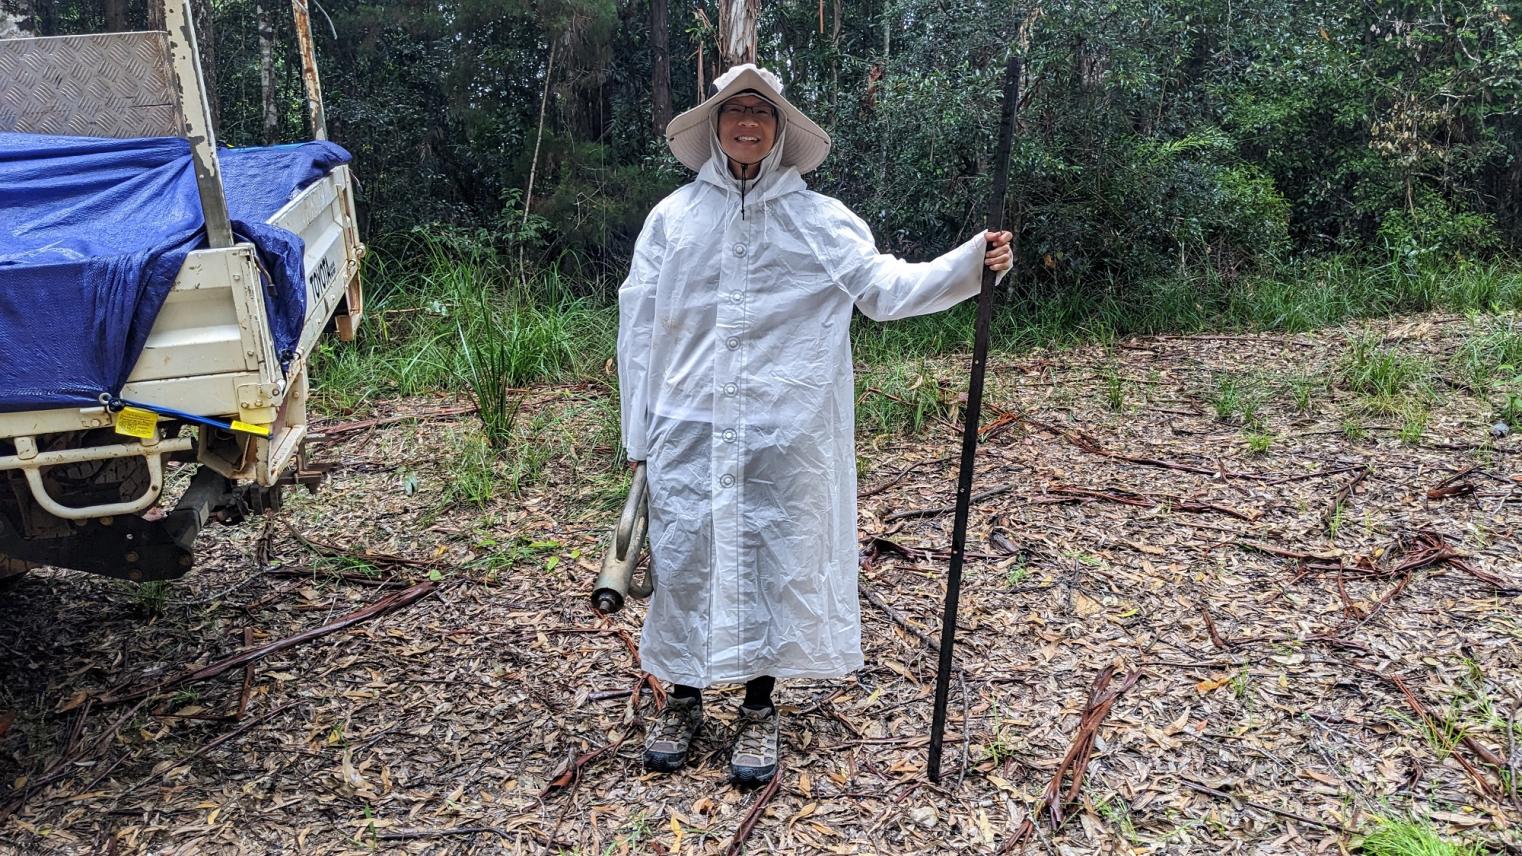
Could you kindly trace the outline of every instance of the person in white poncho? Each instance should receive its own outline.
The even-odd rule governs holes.
[[[841,678],[862,665],[858,576],[853,370],[848,332],[853,308],[878,321],[941,311],[979,292],[983,266],[1002,272],[1011,266],[1010,233],[980,232],[933,262],[915,264],[878,252],[868,226],[841,202],[807,189],[802,177],[825,160],[830,136],[785,100],[776,75],[749,64],[734,67],[714,82],[715,95],[670,122],[666,137],[675,156],[699,174],[653,208],[638,238],[629,274],[619,291],[620,321],[617,352],[623,440],[630,461],[647,461],[650,549],[657,580],[641,636],[640,657],[648,672],[674,685],[669,702],[648,730],[644,758],[646,769],[668,772],[681,768],[702,720],[701,687],[746,683],[730,774],[739,784],[765,783],[778,769],[778,721],[771,695],[777,677]]]

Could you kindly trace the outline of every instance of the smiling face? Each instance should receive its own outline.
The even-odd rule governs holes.
[[[718,109],[718,136],[721,148],[732,161],[732,165],[757,163],[769,154],[775,142],[777,130],[777,110],[764,99],[754,95],[742,94],[726,100]]]

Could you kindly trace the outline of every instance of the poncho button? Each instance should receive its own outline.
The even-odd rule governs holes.
[[[727,429],[722,432],[722,437],[725,442],[734,442],[737,436],[735,431],[731,429]]]
[[[738,257],[743,257],[746,253],[746,244],[738,242],[733,245],[733,252]]]
[[[732,487],[735,483],[735,477],[731,474],[725,473],[720,479],[720,484],[724,487]]]
[[[738,388],[736,384],[732,383],[727,383],[723,389],[725,396],[733,396],[737,394]]]
[[[726,347],[731,350],[736,350],[739,346],[740,343],[738,337],[729,337],[726,341]]]
[[[744,296],[742,292],[738,290],[730,292],[730,299],[735,303],[739,303],[743,301]]]

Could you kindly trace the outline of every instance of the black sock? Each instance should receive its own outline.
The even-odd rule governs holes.
[[[775,677],[769,676],[759,676],[752,679],[745,684],[745,694],[743,705],[752,709],[765,709],[773,706],[772,694],[776,681]]]
[[[697,699],[701,704],[701,692],[699,688],[680,684],[673,684],[671,695],[674,698],[685,698]]]

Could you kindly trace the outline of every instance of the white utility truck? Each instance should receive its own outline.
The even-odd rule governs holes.
[[[234,239],[187,0],[163,1],[164,31],[0,40],[0,131],[119,139],[180,137],[188,141],[205,225],[205,247],[187,255],[118,399],[92,406],[0,412],[0,579],[46,565],[141,581],[180,577],[193,565],[195,536],[212,519],[230,523],[277,506],[282,485],[298,482],[314,486],[318,474],[307,470],[302,449],[307,432],[308,361],[318,340],[330,331],[351,341],[362,313],[359,242],[350,169],[342,164],[306,186],[266,221],[302,238],[306,314],[296,347],[278,354],[267,317],[268,277],[253,246]],[[295,0],[312,129],[319,140],[327,137],[305,0]],[[173,508],[162,507],[167,463],[195,470]],[[122,410],[120,400],[143,405]]]

